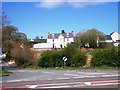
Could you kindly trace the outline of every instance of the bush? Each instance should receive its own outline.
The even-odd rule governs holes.
[[[71,58],[70,62],[71,60],[71,65],[69,66],[74,67],[84,66],[86,62],[86,58],[85,54],[80,51],[79,51]]]
[[[68,44],[67,47],[66,46],[63,50],[63,56],[66,56],[68,60],[66,62],[66,66],[71,66],[71,58],[76,54],[78,49],[77,49],[75,44]]]
[[[14,47],[11,51],[11,55],[13,60],[15,60],[15,64],[16,62],[17,66],[21,66],[25,67],[29,65],[32,65],[33,63],[34,56],[34,52],[30,50],[30,48],[29,47],[24,45],[24,48],[21,48],[20,45],[22,44],[14,44]]]
[[[38,62],[38,66],[45,67],[62,67],[64,64],[63,57],[66,56],[68,60],[66,62],[66,66],[70,66],[74,67],[83,66],[84,63],[85,65],[86,59],[85,61],[86,58],[84,54],[82,54],[82,52],[77,49],[75,45],[76,44],[70,44],[62,50],[56,51],[57,50],[48,51],[44,51],[41,55],[41,57],[39,61]]]
[[[57,51],[53,50],[55,51],[44,51],[41,55],[41,57],[39,61],[38,62],[38,66],[45,67],[59,67],[63,66],[63,63],[61,51]]]
[[[118,58],[119,60],[118,55],[118,49],[115,47],[111,46],[109,47],[108,47],[104,49],[99,50],[95,50],[92,54],[93,54],[93,59],[91,64],[93,65],[91,66],[103,66],[103,65],[111,67],[118,67],[119,63],[117,62],[119,61]]]

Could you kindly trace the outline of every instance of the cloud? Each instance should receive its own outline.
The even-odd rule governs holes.
[[[62,5],[63,4],[69,5],[70,6],[74,8],[81,8],[89,6],[94,6],[99,4],[103,4],[103,3],[111,1],[111,2],[114,0],[73,0],[75,1],[71,0],[43,0],[39,3],[35,4],[35,7],[39,8],[43,8],[52,9],[56,8]]]
[[[74,8],[81,8],[89,6],[94,6],[102,3],[98,2],[100,3],[96,2],[68,2],[68,4]]]
[[[59,2],[49,2],[49,0],[43,0],[42,2],[35,4],[35,7],[42,8],[46,8],[51,9],[59,7],[63,2],[60,0],[56,0]]]

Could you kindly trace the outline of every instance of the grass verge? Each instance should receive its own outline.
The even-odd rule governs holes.
[[[6,70],[0,70],[0,74],[2,75],[2,74],[6,75],[4,74],[13,74],[13,72]]]

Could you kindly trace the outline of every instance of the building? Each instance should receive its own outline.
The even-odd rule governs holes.
[[[110,35],[105,35],[106,42],[105,40],[105,42],[109,43],[113,43],[113,41]]]
[[[33,45],[33,50],[36,51],[42,51],[51,50],[53,47],[52,43],[38,43]]]
[[[73,32],[69,33],[48,33],[47,43],[52,43],[54,49],[55,48],[63,48],[67,46],[67,44],[74,42],[74,36]]]
[[[69,33],[53,33],[55,34],[51,33],[48,33],[47,42],[48,43],[37,43],[33,45],[33,48],[31,48],[32,50],[37,51],[42,51],[54,49],[58,49],[63,48],[67,46],[67,44],[74,42],[74,36],[73,32]]]
[[[111,34],[107,35],[105,35],[106,41],[104,41],[110,44],[114,44],[114,46],[118,46],[120,43],[120,34],[117,32],[112,32]]]

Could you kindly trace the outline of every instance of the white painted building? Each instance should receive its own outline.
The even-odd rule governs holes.
[[[109,35],[105,35],[106,37],[106,42],[109,43],[113,43],[115,45],[113,46],[118,46],[120,43],[120,34],[117,32],[113,32]]]
[[[110,34],[112,39],[114,43],[114,46],[118,46],[120,43],[120,34],[118,32],[114,32]]]
[[[71,33],[56,33],[52,34],[48,33],[47,43],[52,43],[53,44],[53,48],[62,48],[66,47],[68,43],[74,42],[74,37],[73,32]]]
[[[52,43],[38,43],[33,45],[33,50],[36,51],[40,51],[51,50],[53,47]]]
[[[113,41],[116,42],[118,40],[120,40],[120,34],[118,32],[114,32],[110,34]]]

